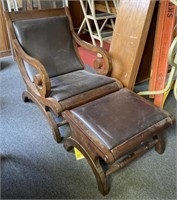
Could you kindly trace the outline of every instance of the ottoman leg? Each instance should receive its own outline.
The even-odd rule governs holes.
[[[162,135],[157,135],[156,137],[158,140],[157,144],[155,145],[155,149],[159,154],[163,154],[165,150],[165,144],[164,139]]]
[[[71,137],[68,137],[64,143],[64,148],[68,151],[69,151],[74,147],[76,147],[84,156],[87,160],[93,171],[96,178],[99,191],[104,195],[108,194],[110,188],[109,187],[105,173],[102,166],[101,167],[100,161],[98,155],[94,154],[92,153],[94,152],[89,152],[77,141]]]

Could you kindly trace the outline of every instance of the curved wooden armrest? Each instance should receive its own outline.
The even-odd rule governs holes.
[[[38,91],[43,98],[48,97],[50,93],[51,85],[50,80],[46,71],[43,65],[36,59],[28,55],[22,48],[16,39],[12,40],[13,45],[15,50],[15,52],[17,55],[17,60],[20,56],[20,59],[22,59],[28,63],[29,64],[33,66],[39,73],[40,74],[35,75],[34,78],[34,83]],[[27,79],[25,80],[32,90],[29,77],[26,76],[23,78]]]
[[[34,77],[34,81],[35,85],[41,86],[42,84],[42,80],[40,74],[36,74]]]
[[[100,47],[97,47],[86,42],[80,39],[74,31],[73,32],[73,36],[77,44],[84,48],[94,52],[100,53],[103,58],[105,62],[105,66],[103,70],[102,67],[102,58],[97,58],[94,62],[94,68],[98,74],[107,75],[111,72],[112,68],[110,55],[109,55],[107,51]]]

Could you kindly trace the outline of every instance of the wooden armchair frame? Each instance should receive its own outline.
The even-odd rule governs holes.
[[[58,117],[62,114],[60,113],[65,110],[67,105],[70,103],[72,109],[72,101],[78,102],[76,106],[77,106],[100,97],[105,95],[106,93],[110,93],[116,90],[115,86],[108,85],[103,88],[97,88],[92,91],[88,91],[80,95],[75,96],[67,99],[60,103],[54,98],[50,97],[51,85],[50,79],[46,70],[42,63],[38,60],[32,57],[25,52],[19,43],[16,36],[13,26],[13,22],[20,20],[43,18],[57,16],[67,16],[69,20],[70,29],[72,34],[74,48],[78,58],[83,65],[82,61],[80,57],[77,49],[78,45],[95,52],[101,54],[104,61],[104,69],[102,66],[102,62],[100,62],[100,59],[95,60],[94,65],[95,70],[98,74],[107,75],[111,72],[111,60],[108,53],[102,48],[94,46],[80,39],[75,32],[72,24],[72,20],[69,11],[67,7],[63,8],[40,10],[34,10],[14,12],[5,12],[5,15],[7,26],[14,51],[15,51],[15,56],[21,73],[25,83],[26,83],[27,90],[23,92],[23,99],[26,103],[30,99],[38,106],[43,113],[47,119],[52,130],[54,138],[57,142],[61,142],[61,136],[59,130],[60,126],[66,123],[66,121],[57,124],[54,119],[50,111],[52,110],[54,114]],[[38,74],[33,77],[33,83],[30,79],[25,68],[23,61],[27,62],[37,70]],[[116,85],[123,85],[117,80],[115,79]]]

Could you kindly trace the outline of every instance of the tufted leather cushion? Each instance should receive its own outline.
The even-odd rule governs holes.
[[[59,101],[63,100],[76,95],[102,86],[107,84],[115,82],[115,80],[109,77],[104,76],[90,73],[85,70],[79,70],[74,72],[58,76],[57,77],[51,78],[51,92],[50,96],[56,98],[58,102]]]
[[[76,55],[73,44],[72,37],[70,30],[68,18],[65,16],[59,16],[55,17],[52,17],[36,19],[15,21],[13,24],[16,34],[18,40],[25,51],[31,56],[39,60],[43,64],[46,69],[48,73],[49,77],[54,77],[63,74],[71,72],[76,70],[83,69],[83,67]],[[33,77],[36,71],[30,67],[31,66],[26,63],[25,62],[28,74],[33,81]]]
[[[152,128],[156,124],[167,117],[167,113],[152,104],[148,101],[127,89],[124,88],[118,91],[86,104],[76,108],[72,109],[71,111],[81,122],[90,132],[92,134],[98,138],[102,143],[105,146],[110,150],[126,141],[131,138],[140,134],[144,131],[148,130],[148,128]],[[93,136],[89,139],[94,143]],[[154,131],[158,129],[157,127]]]

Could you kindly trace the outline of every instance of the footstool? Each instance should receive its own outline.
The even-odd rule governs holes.
[[[100,192],[105,196],[109,191],[109,185],[107,179],[108,176],[120,169],[136,158],[140,157],[142,155],[148,150],[154,146],[156,151],[160,154],[164,152],[164,142],[161,134],[163,129],[173,124],[174,118],[167,112],[157,107],[144,98],[125,88],[110,94],[91,102],[68,111],[63,112],[63,116],[67,121],[71,128],[71,135],[64,143],[64,147],[68,151],[75,147],[84,155],[91,167],[95,175]]]

